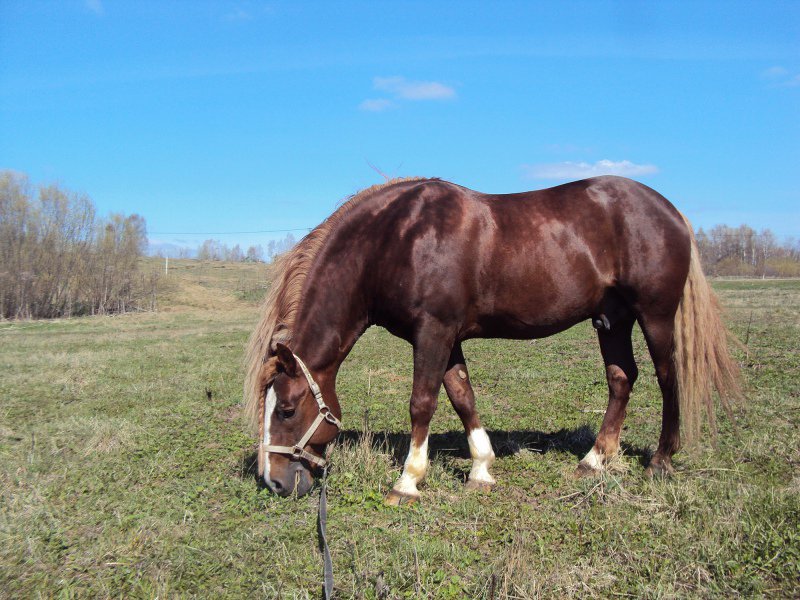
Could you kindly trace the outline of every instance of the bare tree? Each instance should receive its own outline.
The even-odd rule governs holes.
[[[223,256],[223,248],[221,243],[218,240],[208,239],[202,243],[197,252],[197,258],[201,260],[222,260]]]
[[[261,245],[254,246],[250,245],[247,250],[245,260],[248,262],[264,262],[264,251]]]
[[[233,248],[229,249],[225,248],[226,249],[225,256],[225,260],[233,262],[243,262],[245,257],[239,245],[237,243]]]
[[[775,235],[768,229],[763,229],[759,232],[746,225],[733,228],[726,225],[717,225],[707,233],[701,228],[695,233],[703,264],[708,274],[727,276],[796,276],[800,271],[800,258],[791,240],[786,240],[783,244],[779,244]]]
[[[141,292],[141,278],[137,278],[138,262],[146,245],[146,229],[144,219],[137,215],[111,215],[107,221],[97,221],[93,204],[87,196],[71,193],[55,185],[39,187],[35,198],[26,176],[4,171],[0,176],[0,290],[0,315],[4,318],[35,318],[124,311],[133,306]]]

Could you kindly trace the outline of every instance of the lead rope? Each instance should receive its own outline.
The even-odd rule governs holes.
[[[329,600],[332,598],[334,582],[332,560],[326,536],[327,512],[327,501],[326,494],[328,470],[327,464],[324,468],[320,495],[318,519],[318,531],[320,539],[320,549],[323,554],[323,574],[324,578],[323,589],[323,596],[325,600]]]
[[[310,462],[323,467],[323,473],[319,504],[318,521],[319,546],[323,554],[323,596],[325,600],[331,600],[334,586],[332,560],[326,534],[327,516],[327,499],[326,494],[328,470],[328,462],[330,455],[330,449],[325,457],[318,457],[304,450],[305,445],[315,432],[322,421],[327,421],[341,430],[341,423],[332,413],[324,401],[319,387],[304,363],[298,356],[293,355],[307,380],[319,408],[319,413],[315,420],[298,443],[292,447],[267,445],[265,440],[267,431],[266,396],[262,404],[263,418],[260,425],[263,429],[261,447],[259,453],[263,453],[264,461],[268,460],[268,452],[287,454],[297,459],[304,458]]]

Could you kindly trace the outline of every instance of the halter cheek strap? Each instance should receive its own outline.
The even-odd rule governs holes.
[[[299,441],[293,447],[272,445],[268,444],[269,422],[272,414],[267,414],[266,406],[264,412],[264,437],[262,441],[262,447],[265,453],[271,452],[289,455],[296,459],[304,459],[321,467],[325,466],[327,462],[324,458],[305,450],[306,445],[316,432],[322,422],[325,421],[341,429],[341,422],[333,414],[328,406],[324,402],[321,390],[304,363],[297,355],[293,355],[304,375],[318,405],[319,411],[314,420]]]

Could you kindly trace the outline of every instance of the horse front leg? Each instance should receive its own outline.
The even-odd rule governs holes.
[[[410,404],[411,434],[410,447],[401,476],[385,499],[387,504],[396,505],[415,502],[420,496],[417,486],[425,477],[428,467],[428,444],[429,424],[437,406],[437,400],[446,367],[453,336],[441,326],[431,326],[423,329],[424,335],[419,335],[414,344],[414,371],[412,393]]]
[[[496,482],[488,470],[496,459],[488,436],[482,426],[476,409],[474,392],[472,388],[460,343],[457,343],[452,350],[444,377],[444,385],[450,401],[463,424],[467,437],[472,460],[472,467],[465,486],[467,490],[481,490],[488,491]]]

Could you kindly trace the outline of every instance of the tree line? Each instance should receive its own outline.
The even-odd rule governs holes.
[[[701,228],[697,230],[696,237],[704,269],[709,276],[782,277],[800,277],[800,245],[790,238],[780,244],[776,237],[768,228],[758,232],[745,224],[735,228],[724,225],[718,225],[707,231]]]
[[[297,242],[292,233],[288,233],[282,240],[270,240],[267,245],[266,252],[262,245],[249,246],[246,252],[243,252],[238,244],[230,247],[216,240],[210,239],[204,241],[199,247],[196,254],[197,258],[203,260],[221,260],[233,262],[260,262],[271,261],[274,257],[291,249]]]
[[[160,250],[155,253],[156,256],[164,257],[168,255],[175,258],[195,258],[202,260],[233,262],[268,262],[278,255],[290,250],[298,242],[292,233],[288,233],[284,238],[277,240],[269,240],[266,249],[261,245],[250,245],[245,252],[238,243],[231,247],[217,239],[207,239],[194,250],[188,247],[179,247],[176,252],[170,253]]]
[[[0,172],[0,318],[39,318],[116,313],[142,308],[155,302],[155,274],[140,275],[138,265],[147,243],[145,219],[138,215],[111,214],[108,218],[98,218],[93,202],[88,196],[71,192],[57,185],[42,185],[34,188],[25,175],[10,171]]]

